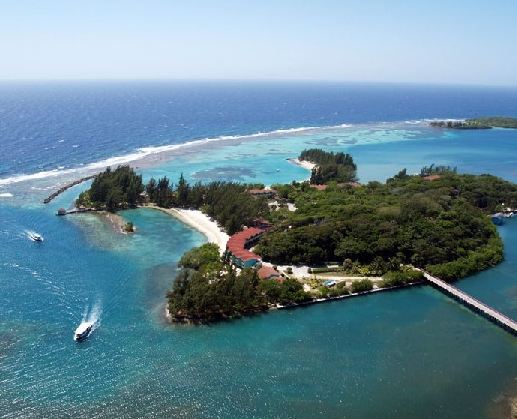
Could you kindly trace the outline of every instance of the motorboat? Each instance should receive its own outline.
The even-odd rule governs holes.
[[[91,322],[82,322],[77,328],[74,335],[74,340],[78,342],[85,340],[90,334],[93,328],[93,323]]]
[[[29,232],[28,235],[29,238],[35,242],[41,242],[43,241],[43,237],[39,234],[34,232]]]

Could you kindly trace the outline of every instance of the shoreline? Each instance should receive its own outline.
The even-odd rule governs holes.
[[[295,303],[287,305],[283,305],[279,304],[271,306],[264,310],[253,314],[257,314],[261,313],[266,314],[275,310],[287,310],[310,306],[312,305],[332,302],[350,298],[365,296],[377,293],[395,291],[401,290],[412,287],[425,285],[425,280],[411,283],[388,287],[380,288],[374,288],[371,290],[357,293],[353,293],[331,297],[319,298],[315,298],[311,300],[300,303]],[[165,317],[170,324],[203,324],[203,322],[189,321],[191,320],[183,321],[176,321],[168,309],[168,305],[166,302],[165,309]],[[214,324],[226,320],[233,320],[231,319],[222,319],[220,320],[207,322],[207,324]],[[239,317],[235,317],[235,319],[242,317],[251,316],[252,314],[244,314]]]
[[[301,160],[297,158],[291,158],[287,159],[290,163],[308,170],[311,171],[317,166],[316,164],[305,160]]]
[[[209,243],[216,243],[218,246],[222,255],[226,249],[226,244],[229,238],[228,234],[223,231],[216,222],[211,220],[206,214],[199,210],[192,210],[176,208],[164,208],[153,205],[140,206],[140,208],[148,208],[158,210],[174,217],[184,224],[193,228],[204,235],[207,239]]]
[[[136,230],[135,226],[133,232],[128,232],[124,230],[125,225],[127,224],[127,220],[120,215],[116,213],[111,213],[107,211],[101,211],[96,213],[103,217],[113,228],[116,232],[123,234],[133,234]]]
[[[415,286],[425,285],[425,280],[416,282],[405,284],[388,287],[374,288],[368,291],[353,293],[346,294],[332,297],[318,298],[304,302],[300,303],[295,303],[287,305],[278,305],[274,308],[279,310],[283,310],[323,303],[350,298],[369,295],[380,292],[394,291]]]

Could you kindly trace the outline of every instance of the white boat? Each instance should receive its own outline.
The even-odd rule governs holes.
[[[29,232],[28,235],[30,239],[36,242],[41,242],[43,241],[43,237],[37,233],[33,232]]]
[[[91,322],[82,322],[77,328],[74,335],[74,340],[78,342],[85,340],[89,335],[91,332],[93,327],[93,323]]]

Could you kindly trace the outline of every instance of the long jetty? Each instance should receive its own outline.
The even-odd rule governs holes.
[[[92,175],[90,176],[85,177],[76,180],[63,186],[43,200],[44,205],[49,203],[60,194],[70,188],[88,180],[92,179],[97,175]]]
[[[517,322],[466,293],[446,282],[438,278],[433,276],[426,272],[422,271],[427,281],[429,282],[438,289],[463,304],[463,305],[493,322],[512,334],[517,336]]]

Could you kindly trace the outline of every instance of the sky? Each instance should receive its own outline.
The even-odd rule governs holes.
[[[239,0],[4,0],[0,0],[0,80],[27,79],[155,79],[305,80],[468,84],[517,86],[517,0],[427,0]]]

